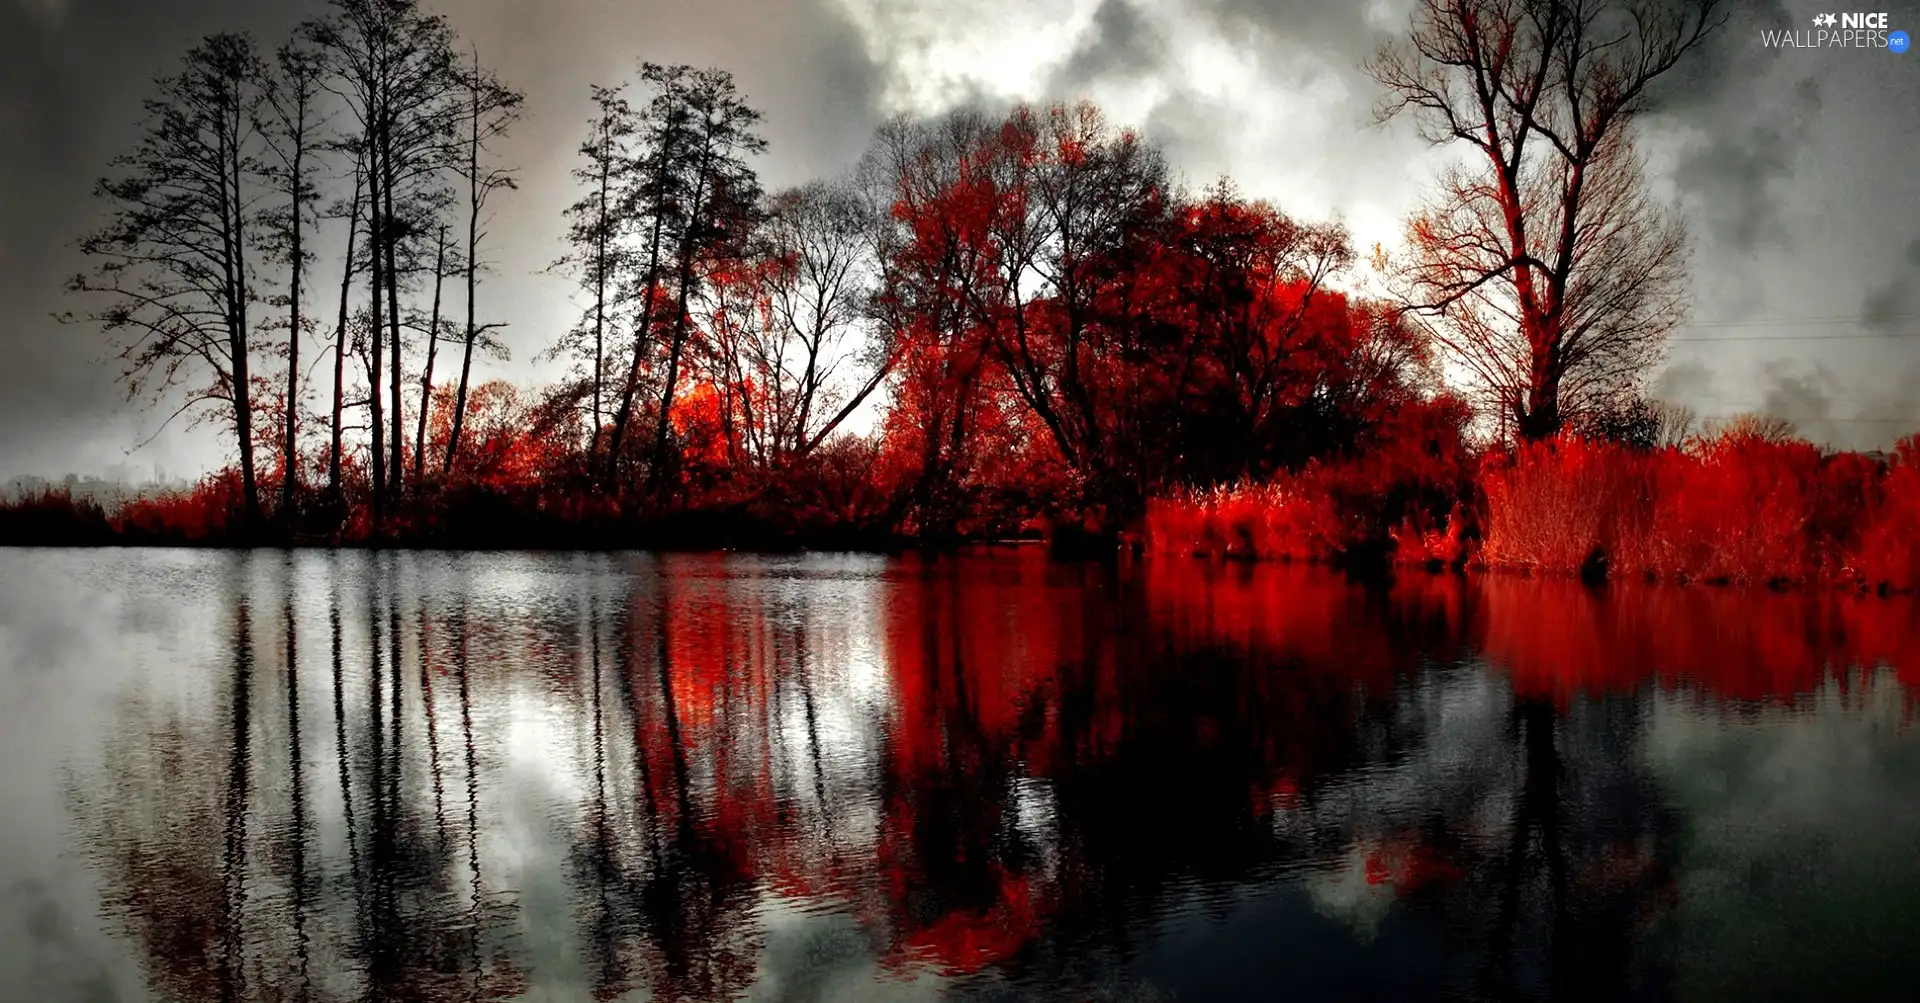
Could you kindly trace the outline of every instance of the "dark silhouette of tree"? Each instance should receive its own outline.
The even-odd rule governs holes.
[[[305,229],[320,193],[312,177],[319,152],[323,148],[325,120],[318,103],[326,67],[322,54],[296,41],[283,44],[276,52],[272,67],[264,77],[263,109],[269,113],[257,128],[266,139],[266,178],[286,201],[265,213],[271,259],[288,267],[286,301],[288,338],[286,348],[285,420],[280,507],[283,518],[291,513],[299,478],[300,340],[306,326],[302,316],[305,270],[313,256],[305,241]]]
[[[625,84],[609,88],[595,85],[590,92],[596,113],[589,121],[589,135],[578,150],[582,162],[573,171],[574,180],[587,187],[587,192],[563,212],[568,222],[567,240],[571,250],[553,266],[568,273],[591,295],[592,303],[583,316],[549,351],[549,357],[573,356],[590,381],[592,431],[587,450],[588,468],[594,469],[606,414],[607,334],[610,321],[618,323],[618,282],[634,263],[624,239],[627,222],[618,204],[634,166],[625,147],[638,128],[635,113],[623,95]]]
[[[1411,114],[1428,142],[1466,144],[1476,152],[1449,174],[1410,228],[1410,256],[1402,275],[1410,305],[1439,317],[1439,336],[1471,372],[1486,403],[1524,439],[1550,438],[1569,422],[1616,405],[1633,394],[1683,308],[1684,242],[1679,223],[1648,196],[1631,140],[1634,119],[1647,105],[1655,85],[1724,20],[1720,0],[1424,0],[1413,15],[1410,38],[1384,46],[1366,68],[1387,91],[1378,108],[1382,119]]]
[[[989,224],[998,251],[992,283],[973,289],[971,308],[991,335],[994,352],[1013,389],[1044,426],[1065,462],[1081,473],[1087,498],[1132,513],[1143,500],[1144,487],[1127,444],[1113,439],[1121,423],[1112,411],[1128,401],[1112,384],[1115,374],[1144,378],[1147,374],[1114,365],[1126,348],[1128,326],[1100,322],[1113,283],[1129,279],[1130,248],[1163,232],[1171,188],[1163,156],[1129,131],[1115,132],[1091,104],[1034,111],[1020,108],[1006,123],[988,168],[998,201]]]
[[[232,428],[239,454],[246,522],[257,525],[260,509],[256,477],[249,309],[260,297],[253,283],[252,253],[257,246],[262,192],[261,138],[257,126],[265,67],[247,35],[212,34],[186,54],[179,72],[155,81],[155,95],[143,102],[146,120],[135,149],[113,161],[118,175],[100,180],[95,192],[110,206],[110,222],[81,241],[82,252],[99,263],[93,272],[72,278],[69,290],[103,296],[109,305],[83,316],[117,339],[123,379],[131,399],[150,394],[157,401],[184,384],[188,396],[173,415],[204,405]]]
[[[898,361],[899,345],[870,320],[877,270],[873,256],[878,214],[862,192],[850,182],[815,182],[779,193],[768,200],[750,252],[742,262],[724,262],[708,283],[711,306],[704,320],[721,382],[733,399],[727,416],[738,411],[742,437],[761,466],[776,470],[804,461],[880,388]]]
[[[420,379],[420,404],[417,410],[417,424],[414,449],[413,477],[417,484],[423,476],[426,448],[426,437],[433,392],[433,376],[442,325],[442,292],[444,280],[449,273],[447,260],[448,244],[447,225],[443,222],[438,228],[435,242],[433,291],[428,321],[425,327],[427,346]]]
[[[640,303],[633,354],[609,438],[608,479],[613,480],[649,356],[648,343],[658,335],[664,356],[647,487],[659,499],[668,486],[664,473],[671,443],[671,416],[690,328],[688,313],[704,263],[742,249],[760,197],[760,184],[746,158],[765,150],[757,131],[760,114],[747,105],[727,71],[650,64],[642,67],[642,80],[654,91],[638,129],[631,183],[622,207],[637,231],[646,233],[641,274],[635,277]]]
[[[344,216],[348,223],[345,246],[342,257],[338,313],[333,341],[334,351],[333,388],[328,457],[328,502],[334,506],[343,506],[342,484],[343,422],[345,406],[345,362],[349,343],[350,297],[353,280],[360,270],[357,241],[360,221],[366,213],[363,196],[366,179],[362,148],[355,146],[352,172],[353,186],[350,197],[334,209],[334,216]]]
[[[302,32],[328,55],[336,70],[330,87],[351,111],[359,145],[366,151],[373,327],[385,331],[388,400],[385,415],[377,397],[372,406],[374,491],[377,509],[389,492],[400,494],[404,484],[403,336],[399,293],[401,272],[421,268],[420,251],[448,197],[442,175],[452,160],[457,88],[452,31],[443,17],[425,12],[415,0],[334,0],[331,16],[305,25]],[[373,366],[380,369],[382,350],[378,343],[372,346]],[[380,458],[383,439],[387,455]]]
[[[518,187],[512,170],[483,163],[489,143],[503,136],[517,119],[524,95],[502,84],[492,72],[482,68],[476,51],[468,64],[456,70],[459,89],[463,92],[458,110],[460,142],[465,154],[455,164],[468,189],[468,227],[465,253],[466,321],[462,347],[462,360],[443,472],[452,472],[459,450],[474,351],[481,344],[501,355],[505,349],[489,340],[489,332],[498,328],[498,324],[479,325],[476,316],[478,276],[482,261],[480,245],[485,236],[482,218],[489,198],[496,191]]]
[[[978,111],[956,111],[933,123],[899,119],[882,126],[862,165],[862,175],[875,200],[890,207],[889,224],[879,235],[878,252],[882,276],[876,311],[901,349],[902,381],[893,401],[893,414],[920,446],[911,486],[895,503],[923,536],[937,540],[953,535],[960,511],[962,486],[971,467],[972,426],[982,419],[980,385],[987,353],[980,329],[969,314],[968,304],[979,298],[976,287],[991,280],[993,265],[982,175],[995,129]]]

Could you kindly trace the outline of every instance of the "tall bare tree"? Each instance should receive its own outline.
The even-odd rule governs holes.
[[[683,225],[686,177],[682,165],[691,142],[691,116],[686,94],[692,88],[696,71],[690,66],[646,64],[642,68],[642,82],[653,93],[640,118],[634,148],[628,152],[627,188],[620,193],[620,211],[627,224],[643,235],[635,256],[635,273],[624,281],[638,302],[631,349],[608,439],[604,480],[609,489],[616,489],[624,441],[647,365],[649,344],[653,341],[663,281],[663,255],[670,250],[674,229]]]
[[[266,213],[274,259],[285,262],[288,268],[286,300],[288,329],[281,509],[283,517],[290,515],[298,482],[298,422],[300,403],[300,340],[305,326],[302,315],[305,269],[313,256],[305,241],[305,228],[320,194],[313,177],[322,138],[319,132],[325,125],[318,103],[326,67],[321,53],[294,41],[278,48],[271,72],[265,78],[263,109],[269,112],[259,129],[266,138],[268,178],[285,202]]]
[[[424,241],[433,231],[446,198],[443,173],[451,162],[457,91],[452,31],[443,17],[426,12],[416,0],[332,0],[332,15],[304,26],[304,35],[327,53],[337,71],[331,87],[349,109],[366,152],[373,323],[387,335],[388,403],[385,416],[377,399],[372,403],[376,506],[389,490],[398,494],[404,482],[403,328],[399,298],[400,274],[424,268]],[[370,346],[374,365],[381,364],[381,346]],[[383,438],[387,453],[383,462],[379,452]]]
[[[433,291],[428,319],[424,329],[427,344],[420,380],[420,392],[414,450],[412,475],[416,484],[422,480],[424,470],[426,437],[429,413],[432,403],[433,379],[442,323],[442,296],[444,280],[449,273],[447,255],[449,248],[447,226],[444,222],[438,228],[435,242]]]
[[[1635,391],[1683,308],[1684,242],[1679,223],[1647,195],[1630,137],[1635,117],[1646,108],[1654,87],[1723,22],[1722,0],[1420,0],[1408,39],[1386,45],[1366,66],[1386,92],[1377,110],[1383,119],[1410,114],[1427,141],[1469,147],[1468,163],[1452,172],[1410,229],[1411,257],[1402,275],[1410,305],[1438,317],[1436,336],[1473,376],[1483,397],[1522,438],[1544,438]]]
[[[188,52],[178,73],[158,79],[153,96],[144,102],[146,121],[135,149],[113,161],[119,174],[99,181],[96,194],[111,206],[111,218],[101,230],[81,240],[81,251],[99,263],[92,272],[72,278],[70,290],[107,297],[109,305],[83,316],[115,337],[130,398],[151,394],[156,401],[185,383],[188,397],[173,415],[207,404],[231,428],[239,453],[246,520],[253,526],[260,514],[254,455],[249,308],[258,297],[250,278],[262,196],[258,117],[264,66],[248,36],[217,33]]]
[[[474,351],[500,324],[480,325],[477,319],[478,274],[482,263],[481,243],[486,235],[483,228],[488,200],[497,191],[518,187],[513,170],[486,163],[490,143],[504,136],[518,117],[524,96],[501,82],[492,72],[482,67],[476,51],[468,64],[458,70],[457,76],[462,94],[458,111],[460,140],[464,153],[455,168],[467,184],[468,218],[465,264],[466,319],[460,372],[443,472],[451,472],[457,457],[467,404]],[[488,341],[486,346],[500,352],[500,347]]]
[[[710,317],[706,320],[730,393],[736,392],[743,436],[759,463],[773,465],[805,458],[838,429],[882,384],[898,359],[899,342],[881,325],[871,323],[869,304],[876,290],[875,232],[878,214],[860,190],[848,182],[814,182],[777,194],[768,200],[749,261],[723,268],[730,278],[712,282]]]
[[[345,405],[345,360],[348,350],[350,297],[353,280],[358,273],[357,242],[360,221],[364,213],[363,196],[365,182],[364,153],[356,145],[353,172],[352,196],[334,210],[334,215],[344,215],[348,224],[342,267],[337,320],[334,335],[334,367],[328,467],[328,495],[330,501],[337,504],[341,497],[342,486],[343,416]]]

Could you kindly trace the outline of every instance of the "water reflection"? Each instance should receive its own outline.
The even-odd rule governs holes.
[[[1591,591],[1570,583],[1424,577],[1368,588],[1300,569],[1160,565],[1115,571],[1008,556],[931,560],[265,554],[198,555],[180,590],[146,600],[204,620],[205,642],[170,664],[172,690],[140,675],[82,743],[102,750],[69,784],[78,841],[99,882],[103,921],[137,957],[153,997],[186,1000],[1063,998],[1587,997],[1763,996],[1792,984],[1751,951],[1742,970],[1715,959],[1771,937],[1794,942],[1794,973],[1835,965],[1856,995],[1901,994],[1916,973],[1904,950],[1865,955],[1840,940],[1897,943],[1920,927],[1920,758],[1911,724],[1920,624],[1910,601],[1668,589]],[[1788,811],[1793,789],[1760,796],[1810,746],[1852,770],[1804,781],[1856,794]],[[1733,922],[1726,910],[1802,899],[1807,913]]]

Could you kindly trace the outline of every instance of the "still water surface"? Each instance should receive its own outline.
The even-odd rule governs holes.
[[[934,561],[856,557],[7,551],[0,566],[0,999],[74,1003],[116,1000],[1168,1000],[1434,998],[1913,999],[1920,990],[1920,612],[1911,601],[1420,577],[1370,588],[1302,569],[1163,564],[1127,569],[1053,565],[1023,552]]]

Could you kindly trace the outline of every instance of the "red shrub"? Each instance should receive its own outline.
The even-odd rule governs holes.
[[[1769,584],[1833,583],[1864,587],[1913,588],[1920,576],[1920,451],[1906,445],[1887,470],[1868,457],[1851,453],[1824,454],[1808,442],[1769,438],[1743,429],[1675,448],[1646,452],[1573,438],[1521,446],[1509,457],[1489,458],[1480,478],[1485,502],[1483,560],[1489,565],[1563,573],[1602,566],[1611,574],[1664,580]]]
[[[1510,456],[1494,455],[1484,459],[1480,480],[1485,505],[1481,559],[1489,566],[1573,574],[1616,551],[1619,539],[1641,531],[1645,523],[1646,459],[1621,446],[1573,438],[1520,445]]]
[[[1844,574],[1855,578],[1864,587],[1906,590],[1920,589],[1920,435],[1901,441],[1893,462],[1879,485],[1879,490],[1869,497],[1853,543],[1840,557]]]
[[[228,468],[210,474],[191,490],[133,499],[121,505],[113,520],[117,533],[134,542],[161,543],[212,543],[242,521],[244,509],[241,476],[237,469]]]

